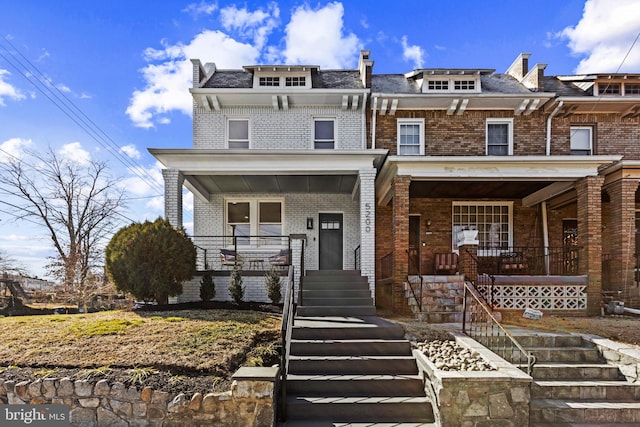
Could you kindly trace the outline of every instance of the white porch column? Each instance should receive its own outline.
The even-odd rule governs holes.
[[[359,170],[360,196],[360,254],[361,274],[367,277],[372,296],[375,300],[375,200],[375,183],[376,171],[374,167]]]
[[[182,216],[183,204],[182,193],[183,189],[184,177],[180,171],[176,169],[163,169],[162,171],[164,182],[165,217],[174,227],[183,227],[183,214]]]

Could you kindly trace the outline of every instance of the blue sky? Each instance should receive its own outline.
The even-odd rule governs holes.
[[[129,194],[127,218],[138,221],[163,215],[162,184],[160,168],[146,148],[187,148],[191,146],[191,70],[190,57],[216,63],[219,68],[239,68],[244,65],[284,63],[318,65],[324,68],[355,68],[360,49],[370,49],[375,73],[404,73],[420,67],[490,68],[503,73],[521,51],[531,53],[530,63],[547,63],[546,75],[598,72],[640,72],[640,42],[633,44],[640,31],[640,0],[539,0],[535,3],[498,0],[445,2],[427,1],[403,3],[363,0],[336,2],[268,1],[183,1],[139,1],[26,0],[3,5],[0,17],[0,151],[0,163],[6,155],[21,156],[26,149],[44,151],[49,146],[68,158],[106,160]],[[10,199],[0,201],[0,251],[22,262],[34,275],[45,276],[46,257],[53,254],[47,235],[32,223],[16,222]],[[45,96],[45,87],[56,92],[86,116],[106,138],[97,141]],[[187,196],[185,222],[188,228],[192,219]],[[32,82],[45,82],[40,91]]]

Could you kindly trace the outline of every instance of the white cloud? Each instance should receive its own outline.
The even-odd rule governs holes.
[[[235,30],[240,32],[241,36],[252,38],[257,49],[261,49],[265,44],[268,37],[277,25],[280,12],[276,3],[270,3],[267,7],[267,12],[261,9],[251,12],[245,8],[241,9],[231,6],[221,9],[220,13],[223,27],[227,30]]]
[[[0,69],[0,107],[5,105],[3,98],[8,98],[16,100],[20,100],[25,98],[24,94],[21,93],[16,87],[5,81],[5,76],[9,76],[11,74],[8,70]]]
[[[637,71],[640,67],[640,40],[629,51],[640,32],[640,0],[617,0],[613,2],[609,0],[587,0],[584,7],[582,18],[575,27],[566,27],[558,36],[569,39],[568,47],[578,56],[584,56],[576,68],[576,73],[580,74],[602,72],[624,72]]]
[[[255,63],[259,55],[259,51],[249,44],[238,42],[222,32],[207,30],[197,35],[189,44],[168,45],[164,42],[164,49],[158,50],[150,48],[145,51],[145,58],[150,64],[141,70],[145,83],[145,89],[134,91],[126,112],[136,126],[144,128],[151,128],[158,124],[165,124],[171,121],[165,114],[176,110],[188,115],[192,113],[192,100],[188,90],[192,84],[192,69],[191,58],[200,59],[204,62],[215,61],[218,68],[239,68],[243,65]],[[151,63],[154,61],[165,61],[159,64]],[[215,58],[210,56],[215,52]]]
[[[135,168],[128,168],[129,176],[119,181],[120,186],[124,189],[126,189],[129,194],[136,197],[141,197],[157,195],[162,198],[163,196],[164,181],[162,175],[163,166],[158,161],[155,164],[149,167],[139,166]]]
[[[127,145],[120,148],[120,152],[124,153],[129,157],[133,159],[139,159],[141,158],[141,154],[133,144],[129,144],[131,145]]]
[[[71,90],[67,85],[60,83],[61,84],[57,84],[56,87],[59,91],[66,93],[70,93],[71,91]]]
[[[407,61],[413,61],[414,67],[416,69],[422,68],[424,60],[423,59],[425,54],[423,49],[417,45],[409,45],[407,37],[403,36],[401,40],[402,47],[403,51],[403,59]]]
[[[21,159],[26,149],[30,148],[33,144],[31,139],[12,138],[0,144],[0,163],[5,163],[11,159]]]
[[[204,1],[199,2],[201,3],[192,3],[187,6],[183,11],[193,14],[195,18],[201,14],[210,15],[218,9],[217,3],[208,3]]]
[[[329,3],[324,7],[314,10],[307,5],[300,6],[293,12],[290,23],[286,27],[286,47],[283,53],[286,63],[291,64],[297,64],[318,65],[324,68],[354,68],[361,42],[354,33],[343,35],[343,21],[344,9],[342,3]]]
[[[89,152],[83,149],[80,142],[74,142],[63,145],[58,152],[62,159],[70,162],[74,162],[83,165],[88,165],[91,161],[91,157]]]

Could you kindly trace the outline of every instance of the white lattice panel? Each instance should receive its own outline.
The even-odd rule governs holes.
[[[527,308],[531,308],[541,310],[584,310],[586,307],[586,285],[581,285],[559,286],[555,285],[545,286],[511,285],[496,285],[493,289],[493,301],[496,308],[505,309],[523,310]]]

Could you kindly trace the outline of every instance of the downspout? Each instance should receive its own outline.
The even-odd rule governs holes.
[[[546,201],[541,202],[543,237],[544,252],[545,268],[545,274],[548,276],[550,273],[549,258],[549,243],[547,209],[547,205]]]
[[[558,112],[563,106],[563,101],[560,101],[559,103],[547,119],[547,127],[546,132],[547,130],[546,141],[546,156],[550,156],[551,146],[551,123],[552,119]]]
[[[372,109],[372,121],[371,128],[372,126],[371,133],[372,145],[372,149],[376,149],[376,125],[377,107],[378,97],[374,97]]]

